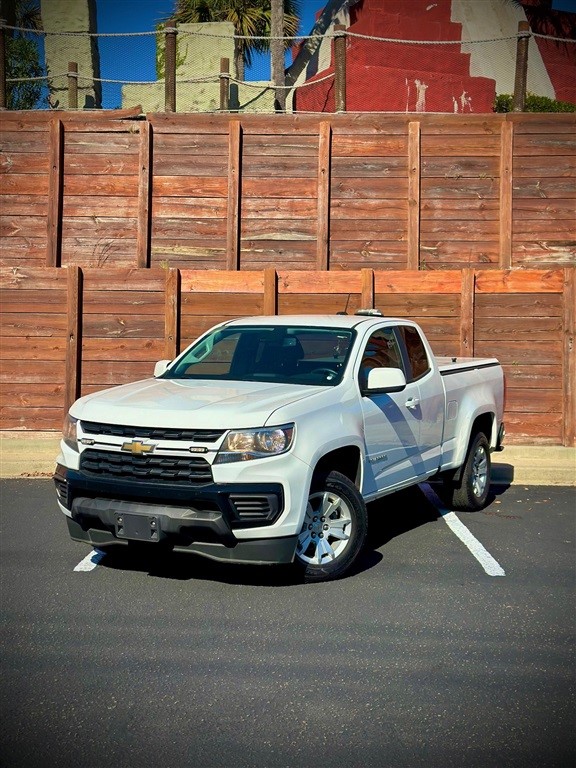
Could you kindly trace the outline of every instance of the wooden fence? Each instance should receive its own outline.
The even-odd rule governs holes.
[[[140,115],[138,111],[2,113],[0,147],[1,429],[59,430],[64,410],[78,395],[148,375],[156,359],[174,356],[181,347],[219,319],[246,314],[349,311],[370,306],[420,321],[438,354],[499,356],[507,375],[507,424],[510,441],[575,445],[574,266],[576,262],[576,114],[450,115],[410,114],[275,115]]]
[[[295,270],[548,268],[576,264],[576,114],[481,114],[477,115],[379,114],[303,115],[157,114],[139,118],[135,112],[4,112],[0,132],[0,266],[173,267],[189,269],[258,270],[273,267]]]
[[[498,356],[505,369],[507,389],[505,418],[510,442],[576,445],[576,357],[574,353],[576,288],[574,269],[401,271],[364,269],[347,271],[267,270],[237,272],[210,270],[87,268],[72,266],[66,268],[28,267],[0,269],[2,382],[1,430],[59,430],[65,410],[77,396],[151,375],[155,360],[172,356],[216,321],[247,314],[327,313],[376,306],[387,315],[412,318],[422,325],[437,355]]]

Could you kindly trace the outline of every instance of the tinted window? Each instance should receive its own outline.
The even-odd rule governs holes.
[[[240,381],[266,381],[270,382],[334,386],[340,382],[348,358],[355,332],[347,329],[329,328],[251,326],[241,327],[235,326],[214,331],[186,350],[176,364],[163,374],[162,378],[211,379],[224,379]]]
[[[387,328],[378,330],[371,335],[366,345],[362,358],[359,377],[360,388],[365,389],[368,371],[374,368],[381,367],[403,368],[401,354],[397,339],[392,328]]]
[[[403,339],[406,348],[410,370],[406,380],[411,381],[418,379],[427,373],[430,369],[430,365],[422,339],[416,328],[409,326],[398,326],[398,332]]]

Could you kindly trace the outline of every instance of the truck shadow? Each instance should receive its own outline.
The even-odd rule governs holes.
[[[189,580],[212,581],[231,584],[270,587],[292,586],[304,583],[302,573],[297,567],[289,565],[241,565],[217,562],[192,554],[164,551],[153,546],[144,546],[134,549],[124,546],[116,545],[105,549],[106,554],[99,567],[147,573],[151,577],[184,581]],[[382,561],[383,555],[379,550],[393,539],[419,527],[437,521],[441,516],[439,509],[417,485],[382,498],[368,505],[369,529],[367,544],[364,551],[347,577],[347,579],[372,568]]]

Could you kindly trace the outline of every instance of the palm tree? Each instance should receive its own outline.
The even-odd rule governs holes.
[[[6,78],[32,78],[41,77],[44,73],[40,61],[38,42],[38,37],[20,31],[8,30],[6,36]],[[39,0],[2,0],[0,4],[0,14],[9,26],[27,29],[34,31],[42,29]],[[42,88],[40,81],[32,80],[7,84],[6,105],[8,109],[31,109],[36,106],[41,96]]]
[[[507,0],[511,4],[524,10],[532,31],[538,34],[551,36],[573,40],[576,36],[576,14],[558,11],[553,8],[553,0]]]
[[[235,35],[239,37],[236,48],[235,67],[238,79],[244,80],[245,66],[250,66],[253,52],[261,52],[269,49],[269,41],[260,39],[249,40],[244,38],[267,37],[271,36],[271,0],[176,0],[176,6],[172,18],[178,23],[194,23],[227,21],[234,25]],[[299,26],[299,0],[284,0],[284,35],[288,37],[297,35]],[[284,47],[289,48],[291,44],[289,40]]]

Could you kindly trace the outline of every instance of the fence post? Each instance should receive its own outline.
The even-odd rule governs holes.
[[[565,267],[564,272],[563,299],[564,308],[563,315],[563,364],[564,368],[563,383],[563,398],[564,408],[563,431],[563,445],[572,447],[576,445],[576,272],[575,268]]]
[[[242,125],[240,120],[229,121],[228,156],[228,189],[226,235],[226,269],[235,271],[240,269],[240,234],[241,190],[242,152]]]
[[[136,252],[136,264],[138,268],[148,268],[150,264],[151,218],[151,199],[152,138],[153,134],[151,124],[147,121],[139,122],[140,134],[139,141],[138,192]]]
[[[466,268],[461,270],[461,280],[460,325],[459,355],[463,357],[470,357],[474,356],[474,333],[476,281],[475,269]]]
[[[317,222],[316,233],[317,247],[315,268],[319,271],[328,270],[329,264],[330,203],[331,152],[332,132],[330,121],[321,121],[319,128],[317,194]]]
[[[370,268],[361,268],[361,308],[374,308],[375,295],[374,284],[374,270]]]
[[[220,111],[224,112],[229,110],[229,95],[230,73],[230,62],[229,58],[220,58]]]
[[[176,112],[176,42],[177,30],[174,18],[167,21],[164,31],[165,33],[165,112]]]
[[[49,158],[48,197],[46,251],[45,267],[61,267],[62,235],[63,191],[64,149],[64,130],[62,120],[51,116],[49,128]]]
[[[78,64],[75,62],[69,62],[67,75],[68,79],[68,109],[78,109]]]
[[[411,270],[417,270],[425,266],[421,263],[420,254],[420,230],[421,208],[421,177],[422,173],[421,144],[421,126],[420,121],[411,121],[408,125],[408,206],[407,237],[407,256],[406,269]]]
[[[64,404],[64,414],[66,414],[71,406],[81,394],[82,364],[82,341],[83,319],[82,313],[83,279],[82,269],[77,266],[68,265],[67,270],[67,343],[65,353],[65,381]]]
[[[264,286],[263,297],[263,304],[262,315],[276,315],[278,311],[278,276],[275,268],[264,268],[263,282]]]
[[[518,28],[517,51],[516,58],[515,79],[512,112],[524,112],[526,93],[528,58],[528,51],[530,35],[530,29],[528,21],[518,21]]]
[[[170,268],[166,271],[165,290],[165,323],[164,346],[164,356],[172,361],[179,353],[180,349],[180,318],[181,296],[181,274],[179,269],[175,268]]]
[[[346,29],[345,25],[338,24],[333,27],[335,32],[334,43],[335,74],[335,112],[346,112],[346,37],[345,33]]]
[[[6,33],[5,29],[6,21],[2,18],[0,18],[0,109],[6,109],[7,102],[6,81]]]

